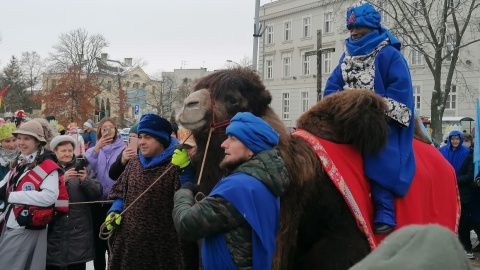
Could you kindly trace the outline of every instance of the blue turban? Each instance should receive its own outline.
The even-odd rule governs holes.
[[[279,143],[279,135],[268,123],[248,112],[239,112],[232,118],[230,123],[226,130],[226,134],[235,136],[238,139],[255,154],[261,151],[270,150]]]
[[[346,19],[347,29],[351,29],[354,26],[361,26],[368,27],[373,29],[377,29],[381,28],[381,17],[377,10],[369,3],[366,3],[359,6],[351,8],[347,11]]]
[[[137,133],[139,134],[143,133],[151,136],[157,140],[166,148],[170,145],[172,129],[170,122],[163,118],[157,115],[153,114],[146,114],[142,115],[138,125]]]

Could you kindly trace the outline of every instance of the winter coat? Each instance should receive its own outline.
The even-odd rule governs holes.
[[[198,250],[195,242],[186,243],[180,240],[175,230],[171,215],[173,207],[173,195],[180,187],[179,177],[175,169],[166,170],[170,165],[171,156],[169,156],[159,163],[147,168],[143,167],[139,157],[134,157],[129,160],[124,172],[112,187],[108,199],[122,199],[125,207],[130,207],[128,211],[124,213],[120,226],[116,229],[109,258],[109,269],[114,270],[120,269],[125,270],[162,270],[198,269]],[[166,174],[130,208],[131,203],[164,173]]]
[[[94,259],[95,254],[94,249],[94,237],[99,237],[93,235],[92,219],[90,205],[86,204],[80,204],[78,205],[69,205],[69,213],[55,216],[48,228],[48,232],[47,265],[63,267],[69,265],[87,262]],[[78,178],[74,178],[66,181],[66,186],[70,202],[84,202],[97,200],[101,198],[102,194],[102,186],[97,180],[95,174],[89,165],[87,165],[87,177],[81,184]],[[64,172],[74,167],[76,157],[66,166],[59,165]]]
[[[112,180],[116,181],[124,171],[126,167],[126,163],[124,166],[121,161],[124,149],[117,157],[115,161],[111,166],[109,170],[109,176]]]
[[[111,188],[115,182],[109,176],[109,171],[111,166],[115,161],[119,154],[123,151],[126,146],[121,136],[119,134],[116,139],[112,143],[101,148],[98,153],[95,152],[93,147],[88,149],[85,154],[86,159],[87,159],[96,175],[98,180],[101,184],[103,188],[103,192],[102,199],[106,200]]]
[[[461,203],[466,204],[470,202],[473,190],[474,174],[474,168],[473,157],[471,152],[467,147],[462,145],[463,143],[463,134],[457,130],[450,132],[447,144],[439,149],[441,153],[454,168],[456,172],[457,181],[460,197]],[[460,141],[459,146],[455,149],[451,149],[451,136],[460,136]]]
[[[94,129],[89,130],[91,131],[84,131],[82,135],[85,145],[86,146],[88,146],[88,148],[93,148],[96,144],[96,133]]]
[[[220,196],[209,196],[199,202],[193,207],[195,201],[191,191],[187,189],[181,189],[176,192],[174,199],[175,205],[173,212],[173,217],[176,229],[181,238],[190,240],[206,238],[214,235],[223,234],[229,251],[231,255],[236,268],[249,269],[252,267],[252,228],[245,218],[235,207],[232,203]],[[261,152],[248,161],[238,167],[233,174],[222,179],[222,181],[227,181],[231,178],[235,181],[243,174],[252,176],[265,185],[274,197],[278,198],[284,191],[289,182],[289,177],[285,167],[284,161],[280,158],[277,151],[273,150]]]

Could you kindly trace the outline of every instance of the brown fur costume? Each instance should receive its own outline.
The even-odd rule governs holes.
[[[176,232],[172,219],[173,201],[173,195],[181,186],[175,169],[171,169],[123,215],[120,227],[115,232],[112,247],[112,252],[109,257],[109,269],[118,269],[179,270],[198,269],[198,251],[194,242],[181,241]],[[122,198],[124,202],[124,209],[130,205],[168,168],[170,160],[161,163],[148,168],[143,168],[138,157],[134,157],[129,161],[123,174],[114,184],[109,194],[109,199]]]
[[[280,135],[279,150],[292,178],[291,184],[281,201],[281,223],[277,240],[273,269],[347,269],[370,253],[370,247],[364,234],[358,229],[356,221],[342,196],[323,170],[315,153],[309,144],[299,137],[291,137],[283,123],[270,107],[271,95],[265,88],[257,74],[249,69],[231,69],[216,72],[200,80],[195,87],[195,91],[186,99],[177,119],[184,127],[191,130],[197,142],[197,153],[193,160],[198,176],[207,142],[209,128],[214,124],[230,118],[240,111],[249,111],[267,121]],[[316,105],[298,120],[297,127],[302,128],[319,137],[337,143],[352,144],[365,153],[373,153],[378,151],[386,144],[388,128],[385,112],[386,106],[382,99],[370,91],[343,91],[332,96]],[[220,145],[225,139],[225,126],[214,129],[204,166],[201,189],[207,195],[224,174],[217,166],[224,157],[224,152]]]

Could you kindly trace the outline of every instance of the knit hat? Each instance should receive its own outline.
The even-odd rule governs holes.
[[[90,119],[89,119],[82,125],[89,127],[89,128],[93,128],[94,124],[92,120]]]
[[[444,269],[449,270],[472,269],[463,248],[455,234],[447,229],[438,225],[410,225],[396,231],[390,235],[371,253],[361,261],[354,265],[350,270],[372,270],[389,269],[393,270],[408,269]]]
[[[2,141],[2,140],[14,137],[12,133],[16,130],[16,127],[14,123],[5,123],[0,125],[0,141]]]
[[[46,143],[47,142],[45,138],[44,131],[41,124],[34,120],[32,120],[25,123],[15,131],[11,133],[15,136],[16,134],[20,134],[29,135],[34,137],[41,142]]]
[[[141,116],[141,118],[138,124],[138,129],[137,133],[139,134],[144,133],[149,135],[157,139],[166,149],[170,145],[172,129],[170,122],[163,118],[157,115],[153,114],[146,114]]]
[[[179,142],[190,146],[195,147],[196,145],[195,139],[194,138],[192,134],[191,136],[191,131],[187,129],[179,127],[177,134],[178,137],[177,138]]]
[[[130,128],[129,133],[133,133],[137,134],[138,132],[138,126],[139,124],[137,123],[135,124]]]
[[[373,29],[377,29],[381,28],[381,17],[379,13],[370,3],[365,3],[358,6],[350,8],[347,12],[346,19],[346,25],[349,30],[354,26],[361,26],[368,27]]]
[[[266,122],[262,119],[248,112],[239,112],[232,118],[230,123],[226,130],[226,134],[235,136],[238,139],[256,155],[259,151],[270,150],[279,143],[279,134]]]
[[[65,142],[69,142],[73,144],[73,149],[76,149],[77,143],[74,139],[74,138],[68,135],[61,135],[54,137],[50,143],[50,147],[53,152],[55,149],[60,143]]]

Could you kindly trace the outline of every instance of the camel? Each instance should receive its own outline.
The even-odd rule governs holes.
[[[343,91],[323,99],[298,119],[295,132],[291,134],[269,105],[273,99],[256,72],[243,68],[218,71],[199,80],[194,88],[194,92],[187,97],[177,116],[177,121],[184,127],[191,130],[197,143],[197,152],[192,161],[197,171],[197,179],[201,177],[200,190],[207,195],[225,173],[218,166],[224,153],[220,146],[226,138],[225,129],[230,119],[238,112],[248,111],[264,119],[280,134],[280,142],[277,148],[285,162],[291,177],[291,183],[281,200],[281,218],[273,265],[273,269],[347,269],[370,253],[383,239],[385,235],[374,235],[371,230],[373,215],[372,205],[369,199],[369,184],[362,171],[361,153],[376,153],[386,144],[388,128],[385,112],[387,108],[382,98],[367,90],[353,90]],[[459,215],[459,203],[454,170],[430,143],[418,128],[413,144],[418,168],[415,178],[407,195],[396,199],[395,205],[397,212],[398,229],[406,225],[437,223],[456,232]],[[207,159],[202,163],[205,150]]]

